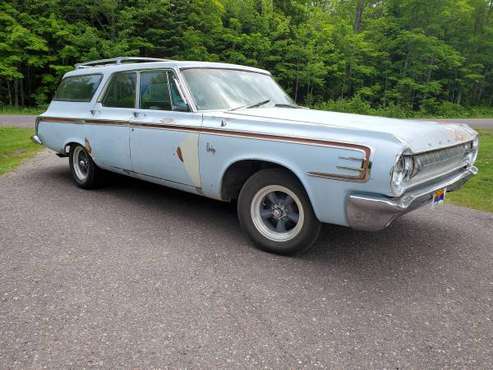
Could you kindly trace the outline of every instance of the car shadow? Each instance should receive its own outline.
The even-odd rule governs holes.
[[[452,229],[438,218],[435,220],[425,212],[418,210],[398,220],[387,229],[379,232],[366,232],[353,230],[342,226],[324,225],[319,240],[309,251],[291,258],[271,255],[255,249],[241,232],[237,219],[235,205],[215,200],[121,175],[112,174],[107,185],[100,189],[96,190],[96,194],[104,194],[124,202],[132,202],[158,215],[171,215],[188,224],[194,225],[198,228],[213,230],[214,234],[220,233],[227,243],[216,243],[213,248],[220,248],[223,254],[235,253],[252,260],[268,260],[262,263],[277,263],[288,265],[295,263],[306,267],[315,266],[345,271],[354,278],[371,279],[393,278],[399,269],[405,278],[405,271],[412,272],[418,265],[420,270],[427,266],[436,265],[447,259],[450,254],[456,253],[462,243],[460,231]],[[46,175],[73,186],[69,169],[57,167],[52,169]],[[160,224],[161,220],[155,220],[156,225]],[[454,240],[458,243],[453,245],[450,240]]]

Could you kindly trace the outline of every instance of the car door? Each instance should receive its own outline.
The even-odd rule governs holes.
[[[129,138],[129,120],[133,115],[137,102],[137,73],[133,71],[126,72],[117,72],[112,74],[101,99],[93,110],[93,118],[88,121],[94,129],[94,136],[90,144],[96,161],[103,166],[113,169],[128,172],[131,168]]]
[[[179,89],[179,83],[173,70],[159,69],[139,71],[138,80],[138,107],[135,111],[131,120],[130,145],[132,170],[144,178],[160,179],[178,185],[184,185],[200,189],[201,183],[199,169],[198,142],[203,115],[189,111],[188,106]]]

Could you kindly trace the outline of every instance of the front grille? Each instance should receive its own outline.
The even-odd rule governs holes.
[[[472,149],[472,142],[468,142],[468,143],[433,151],[417,154],[413,156],[415,168],[414,175],[411,181],[412,184],[426,179],[445,174],[458,168],[467,165],[467,155]]]
[[[415,155],[414,158],[415,162],[420,169],[425,169],[426,167],[433,166],[445,163],[454,162],[454,161],[458,163],[463,161],[467,153],[472,147],[472,143],[467,143],[456,146],[434,151]]]

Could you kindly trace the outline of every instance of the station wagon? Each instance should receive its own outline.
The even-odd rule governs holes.
[[[53,150],[61,157],[69,157],[70,169],[76,185],[87,190],[99,186],[107,170],[226,202],[236,201],[239,224],[245,233],[260,249],[281,254],[291,254],[307,249],[317,240],[322,223],[341,225],[361,230],[374,231],[386,228],[398,217],[419,207],[440,205],[448,192],[456,190],[478,171],[474,165],[478,151],[478,134],[466,125],[401,120],[307,109],[296,105],[267,71],[256,68],[220,63],[178,61],[149,58],[116,58],[79,64],[63,78],[47,110],[36,121],[34,141]]]

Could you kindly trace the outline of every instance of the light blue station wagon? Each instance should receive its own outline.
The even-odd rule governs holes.
[[[342,225],[357,229],[373,231],[384,229],[400,216],[416,208],[441,203],[446,193],[457,189],[478,172],[474,164],[478,151],[478,134],[466,125],[399,120],[305,109],[296,105],[265,70],[229,64],[179,61],[149,58],[117,58],[81,64],[65,75],[47,111],[37,118],[34,141],[53,150],[60,156],[69,158],[73,179],[78,186],[88,189],[98,186],[107,170],[224,201],[236,200],[240,226],[257,246],[270,252],[290,254],[306,249],[316,241],[322,223]]]

